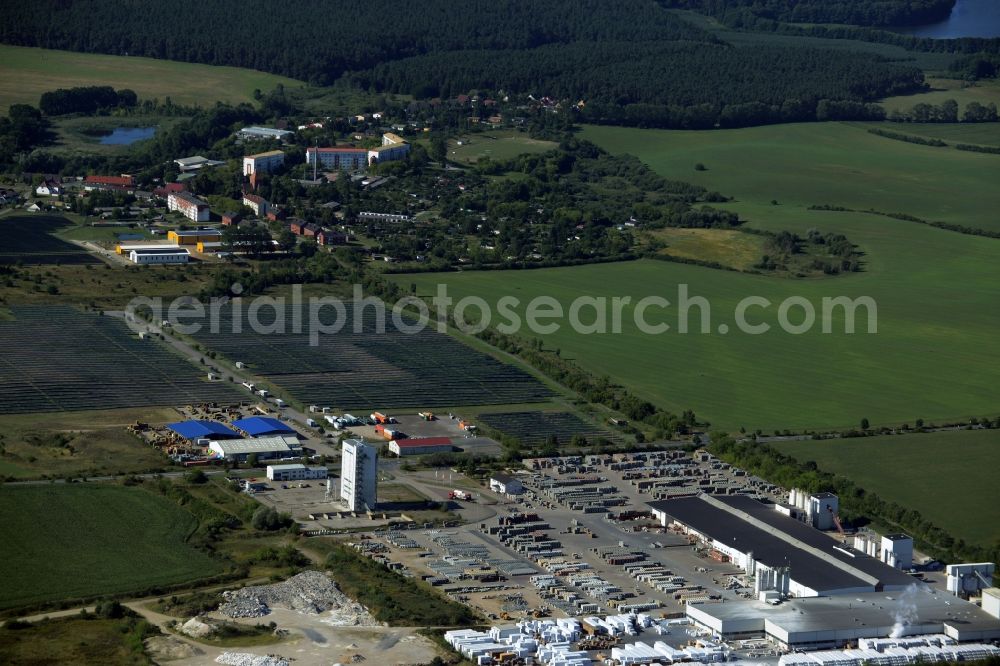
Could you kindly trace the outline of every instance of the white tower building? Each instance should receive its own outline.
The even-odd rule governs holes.
[[[361,441],[352,439],[345,439],[342,444],[341,498],[351,511],[375,510],[377,503],[377,450]]]

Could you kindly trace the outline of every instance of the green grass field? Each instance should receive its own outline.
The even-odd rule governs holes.
[[[927,82],[930,86],[930,91],[916,94],[890,97],[883,100],[882,104],[887,111],[897,110],[906,111],[919,103],[939,105],[946,100],[953,99],[959,103],[960,114],[969,102],[976,101],[982,104],[995,103],[1000,104],[1000,83],[988,80],[973,82],[968,82],[956,79],[946,79],[928,78]]]
[[[37,105],[41,94],[54,89],[93,85],[107,85],[134,90],[142,99],[157,98],[162,101],[169,96],[174,102],[187,105],[211,106],[217,101],[236,103],[252,100],[254,88],[267,92],[280,84],[290,87],[304,85],[298,81],[253,70],[185,63],[147,58],[80,53],[4,45],[0,45],[0,109],[4,114],[11,104],[22,103]]]
[[[988,545],[1000,538],[1000,487],[995,480],[995,462],[1000,454],[1000,432],[989,430],[953,431],[909,435],[835,440],[772,443],[771,446],[803,462],[814,461],[823,470],[849,477],[860,486],[886,499],[917,510],[929,520],[970,543]]]
[[[448,142],[448,157],[453,161],[466,164],[472,164],[483,158],[501,159],[508,159],[524,153],[540,153],[557,147],[555,142],[533,139],[526,133],[514,130],[498,130],[466,135]],[[462,145],[458,145],[457,141],[462,141]]]
[[[577,296],[631,296],[634,302],[647,295],[661,295],[676,304],[679,284],[688,284],[689,294],[707,297],[711,305],[712,333],[677,334],[678,310],[651,308],[646,315],[650,323],[669,322],[672,331],[661,335],[644,334],[635,327],[632,306],[624,308],[622,334],[578,334],[565,325],[553,335],[536,336],[591,371],[611,377],[658,404],[675,411],[691,408],[717,426],[729,428],[838,428],[855,426],[865,416],[874,424],[981,416],[995,412],[994,388],[1000,379],[1000,350],[994,340],[1000,317],[995,305],[1000,297],[1000,242],[867,214],[808,211],[798,208],[742,203],[729,205],[762,229],[804,231],[810,228],[844,233],[864,250],[865,272],[830,278],[796,279],[744,274],[655,260],[516,272],[474,272],[399,276],[400,284],[417,283],[419,294],[432,294],[438,282],[447,282],[452,298],[474,295],[493,301],[506,294],[521,298],[521,305],[536,295],[551,295],[565,304]],[[833,317],[833,333],[823,334],[819,326],[800,336],[779,330],[775,314],[781,299],[804,296],[820,314],[822,297],[852,297],[871,296],[878,306],[878,334],[867,334],[863,311],[855,335],[846,335],[840,317]],[[772,331],[762,335],[739,333],[733,325],[736,304],[746,296],[765,296],[774,304],[766,310],[752,308],[749,320],[772,323]],[[688,318],[694,330],[700,330],[697,308]],[[724,323],[733,330],[725,335],[718,333],[717,326]]]
[[[658,253],[663,255],[712,262],[739,270],[749,270],[759,262],[764,253],[764,237],[726,229],[706,229],[666,228],[650,232],[650,236],[666,244]]]
[[[613,153],[631,153],[668,178],[700,184],[747,203],[770,203],[773,199],[786,206],[829,204],[854,208],[906,213],[922,218],[1000,231],[1000,189],[994,185],[1000,164],[998,156],[916,145],[869,134],[863,127],[839,123],[811,123],[712,131],[651,130],[628,128],[587,126],[581,135]],[[707,165],[707,171],[694,171],[697,162]],[[906,126],[887,125],[904,132]]]
[[[194,580],[220,573],[222,566],[206,554],[187,545],[186,540],[196,525],[194,517],[166,499],[137,488],[90,484],[0,486],[0,515],[4,516],[0,531],[0,559],[8,569],[0,585],[0,609],[92,595],[116,594],[142,590],[154,585],[163,585]]]

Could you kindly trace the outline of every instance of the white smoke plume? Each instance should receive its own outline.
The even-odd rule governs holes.
[[[915,598],[919,589],[917,584],[912,584],[904,590],[897,600],[897,605],[894,611],[894,624],[889,637],[893,639],[902,637],[905,633],[907,628],[918,619],[918,610],[915,602]]]

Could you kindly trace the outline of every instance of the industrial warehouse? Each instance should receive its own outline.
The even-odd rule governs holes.
[[[878,638],[933,634],[943,634],[956,642],[982,642],[1000,638],[1000,619],[992,616],[976,605],[953,596],[914,585],[900,593],[870,593],[791,599],[775,605],[755,600],[729,602],[722,604],[698,604],[687,607],[687,617],[725,640],[736,640],[766,636],[785,649],[824,649],[855,645],[863,638]]]
[[[673,526],[709,545],[712,549],[755,577],[755,593],[772,592],[778,595],[801,597],[901,590],[913,584],[913,578],[904,572],[836,541],[813,527],[783,513],[780,504],[767,505],[745,496],[722,496],[698,495],[648,503],[655,517],[663,527]],[[827,496],[813,499],[830,501],[832,496]]]

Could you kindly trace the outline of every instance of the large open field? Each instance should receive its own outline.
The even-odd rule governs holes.
[[[217,101],[236,103],[253,100],[253,90],[269,91],[280,84],[291,87],[304,84],[288,78],[246,69],[185,63],[147,58],[80,53],[4,45],[0,45],[0,112],[4,113],[12,103],[38,104],[41,93],[59,88],[93,85],[106,85],[134,90],[142,99],[155,98],[162,100],[169,96],[176,104],[210,106]]]
[[[6,574],[0,582],[0,609],[48,601],[100,594],[116,594],[207,577],[221,572],[221,565],[207,555],[187,545],[186,539],[195,527],[195,518],[168,500],[137,488],[88,484],[0,486],[0,515],[5,516],[0,528],[0,559],[5,563]]]
[[[712,131],[651,130],[611,127],[586,127],[581,135],[613,153],[633,153],[665,177],[700,184],[743,202],[804,206],[822,204],[905,213],[926,219],[1000,231],[1000,189],[994,185],[1000,166],[999,156],[923,146],[871,135],[861,126],[839,123],[811,123]],[[886,124],[887,128],[906,133],[908,125]],[[696,171],[694,166],[700,161],[708,170]]]
[[[520,154],[545,152],[558,146],[555,142],[531,138],[527,133],[514,130],[497,130],[465,135],[448,142],[448,158],[457,162],[468,164],[473,164],[481,159],[488,158],[500,160],[514,157]]]
[[[538,337],[588,369],[624,383],[648,399],[673,410],[691,409],[717,426],[772,429],[853,427],[865,416],[874,424],[978,416],[996,412],[995,387],[1000,378],[1000,350],[994,340],[1000,321],[1000,242],[868,214],[820,212],[782,206],[730,204],[759,227],[804,232],[810,228],[844,233],[864,250],[865,272],[832,278],[798,280],[738,273],[653,260],[544,270],[402,276],[401,281],[417,283],[419,294],[432,294],[438,281],[447,283],[452,298],[476,295],[491,301],[510,294],[524,302],[538,295],[553,296],[565,304],[578,296],[630,296],[634,301],[624,309],[622,334],[580,335],[564,324],[558,332]],[[823,334],[819,324],[803,335],[788,334],[776,325],[777,304],[791,296],[805,297],[820,315],[822,297],[871,296],[877,304],[878,333],[868,335],[862,310],[855,335],[845,333],[839,310],[833,314],[832,333]],[[711,333],[678,334],[676,301],[680,284],[688,285],[690,295],[705,296],[711,304]],[[772,329],[762,336],[735,332],[734,313],[737,303],[746,296],[764,296],[773,303],[768,309],[750,309],[750,321],[771,323]],[[654,336],[640,332],[634,323],[634,302],[649,294],[667,297],[675,306],[647,310],[647,321],[672,325],[669,333]],[[696,308],[688,318],[694,331],[701,330]],[[731,332],[720,335],[717,325],[726,324]]]
[[[815,461],[820,469],[848,477],[862,487],[876,493],[883,498],[917,510],[931,521],[970,543],[988,545],[1000,538],[1000,486],[996,483],[994,463],[1000,453],[1000,432],[992,430],[952,431],[910,435],[834,440],[771,443],[773,447],[802,461]]]
[[[170,462],[160,451],[144,443],[127,431],[126,427],[138,421],[160,424],[176,420],[178,412],[169,408],[142,408],[72,412],[51,412],[41,416],[37,414],[0,414],[0,430],[3,446],[0,452],[0,478],[38,478],[46,475],[60,477],[80,475],[97,476],[164,469]]]

